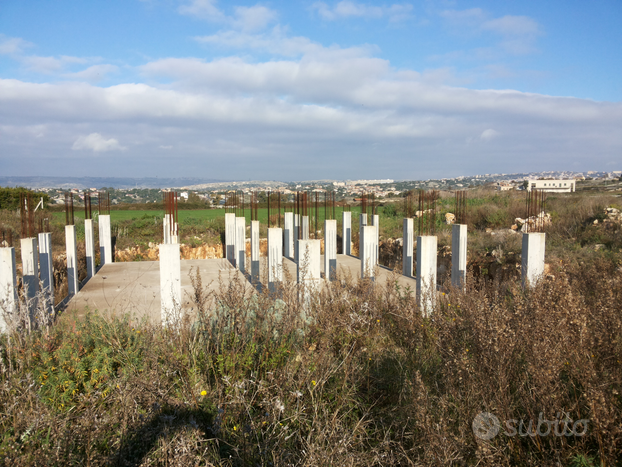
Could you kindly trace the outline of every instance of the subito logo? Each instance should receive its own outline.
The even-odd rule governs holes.
[[[472,423],[472,428],[475,436],[484,440],[489,440],[495,437],[498,433],[500,429],[500,420],[494,415],[487,412],[480,412],[474,419]]]

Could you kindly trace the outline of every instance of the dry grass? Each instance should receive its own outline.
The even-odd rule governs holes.
[[[305,301],[299,301],[294,287],[285,287],[278,295],[244,293],[241,284],[233,283],[213,297],[206,296],[198,276],[194,277],[199,319],[173,330],[125,320],[111,320],[95,315],[80,323],[63,322],[50,329],[17,329],[1,339],[0,396],[1,425],[0,456],[10,465],[579,465],[618,465],[621,439],[622,278],[610,262],[597,261],[580,270],[569,266],[558,271],[556,279],[524,293],[516,280],[492,284],[471,279],[468,291],[451,290],[440,298],[431,319],[422,318],[413,297],[392,283],[376,284],[345,277]],[[574,420],[590,419],[585,437],[507,436],[506,420],[558,420],[566,415]],[[475,437],[471,425],[475,416],[483,411],[495,414],[503,424],[501,433],[488,442]],[[218,305],[208,310],[212,297]]]

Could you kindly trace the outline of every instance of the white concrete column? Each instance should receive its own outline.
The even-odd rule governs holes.
[[[65,225],[66,251],[67,270],[68,290],[68,294],[70,297],[76,295],[79,290],[79,279],[78,281],[79,274],[78,269],[77,246],[75,227],[75,225]]]
[[[376,229],[376,240],[377,258],[379,262],[379,216],[380,215],[377,214],[373,215],[373,224],[372,224]]]
[[[347,255],[351,255],[351,243],[352,239],[351,224],[351,212],[342,211],[342,254]]]
[[[245,271],[246,247],[245,231],[246,233],[245,217],[236,217],[236,237],[235,244],[236,250],[235,265],[243,274]]]
[[[326,280],[332,280],[336,277],[337,263],[337,220],[325,220],[324,225],[324,241],[325,245],[324,260],[324,271]]]
[[[268,251],[268,284],[270,292],[276,292],[277,284],[282,282],[283,278],[283,268],[282,261],[283,255],[282,232],[282,228],[269,228],[267,241]]]
[[[294,216],[294,262],[298,263],[299,257],[299,250],[298,246],[300,227],[301,216],[297,214],[295,215]]]
[[[430,316],[434,308],[436,301],[437,251],[437,236],[417,236],[416,286],[418,303],[424,316]]]
[[[169,244],[171,243],[170,239],[171,235],[170,226],[170,214],[165,214],[163,220],[163,243],[165,244]]]
[[[363,225],[360,230],[359,251],[359,256],[361,264],[361,278],[369,277],[373,279],[374,277],[374,270],[378,263],[377,248],[378,240],[376,234],[376,228],[373,226],[369,226]]]
[[[181,316],[181,275],[180,244],[161,244],[159,248],[160,284],[161,306],[161,318],[163,326],[171,326],[179,323]]]
[[[50,315],[54,312],[54,284],[53,267],[52,244],[52,237],[51,233],[39,233],[38,236],[39,258],[40,268],[40,275],[42,290],[45,302],[45,308]]]
[[[251,281],[253,285],[259,284],[260,280],[260,221],[251,221]]]
[[[293,212],[284,212],[284,256],[291,259],[294,255],[294,236],[293,238],[294,230],[294,216]]]
[[[39,278],[38,259],[37,238],[31,237],[22,239],[21,240],[22,277],[23,283],[24,297],[26,300],[30,318],[33,319],[37,305],[37,294],[39,290]]]
[[[87,281],[94,276],[96,271],[95,266],[95,247],[94,238],[93,219],[85,219],[85,249],[86,255],[87,277]]]
[[[235,260],[236,252],[235,243],[236,231],[235,226],[236,222],[236,218],[234,213],[225,213],[225,256],[228,261],[235,266]]]
[[[310,224],[309,220],[309,216],[303,216],[302,219],[302,240],[308,240],[309,238],[309,224]]]
[[[545,257],[545,233],[524,233],[522,241],[522,263],[521,267],[522,279],[522,284],[523,288],[535,286],[542,277],[544,273]]]
[[[462,288],[464,290],[466,282],[467,252],[467,224],[454,224],[452,227],[452,261],[451,282],[454,287]]]
[[[112,251],[111,224],[110,219],[110,215],[99,215],[99,235],[100,257],[101,266],[113,262]]]
[[[300,240],[300,261],[297,270],[297,279],[298,283],[321,280],[321,240]]]
[[[361,213],[359,216],[359,227],[366,226],[367,226],[367,214],[365,213]]]
[[[413,218],[404,218],[403,221],[403,275],[407,277],[413,277],[413,263],[414,241],[414,222]]]
[[[5,332],[8,330],[11,318],[16,315],[18,308],[17,280],[16,271],[16,264],[15,249],[12,247],[0,247],[0,332]]]

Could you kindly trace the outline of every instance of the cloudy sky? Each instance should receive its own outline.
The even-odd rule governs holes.
[[[397,3],[347,0],[228,1],[208,0],[1,0],[0,5],[0,175],[30,175],[199,177],[230,180],[271,179],[283,180],[380,178],[421,179],[490,173],[553,170],[622,170],[622,2],[618,0],[488,0],[416,0]]]

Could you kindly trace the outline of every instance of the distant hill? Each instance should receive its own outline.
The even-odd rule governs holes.
[[[0,186],[15,187],[21,186],[34,189],[53,188],[70,189],[75,188],[79,189],[111,187],[116,189],[141,188],[178,188],[186,186],[214,183],[227,183],[222,180],[195,178],[137,178],[115,177],[72,177],[18,176],[0,176]]]

